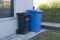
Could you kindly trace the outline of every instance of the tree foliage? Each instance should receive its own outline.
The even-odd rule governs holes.
[[[50,2],[49,4],[40,4],[38,7],[39,10],[43,10],[44,12],[43,17],[43,21],[46,22],[59,22],[60,24],[60,2],[58,1],[59,2],[55,1],[52,1],[54,2]]]

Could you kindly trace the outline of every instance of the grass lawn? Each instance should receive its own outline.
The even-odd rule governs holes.
[[[29,40],[60,40],[60,31],[57,31],[49,30],[45,32],[41,34],[40,34],[35,37]]]

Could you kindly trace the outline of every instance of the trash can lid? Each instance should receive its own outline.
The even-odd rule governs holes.
[[[18,16],[23,15],[31,15],[27,12],[24,12],[20,13],[16,13]]]
[[[27,10],[27,12],[38,13],[42,13],[44,11],[40,10]]]

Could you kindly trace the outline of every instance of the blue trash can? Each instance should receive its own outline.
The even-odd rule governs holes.
[[[27,10],[27,12],[29,12],[31,14],[30,19],[30,28],[29,26],[30,31],[35,32],[40,32],[42,19],[42,12],[44,11],[40,10]]]

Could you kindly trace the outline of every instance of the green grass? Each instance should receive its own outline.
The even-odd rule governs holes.
[[[45,32],[41,34],[40,34],[35,37],[29,40],[60,40],[60,31],[57,31],[49,30]]]

